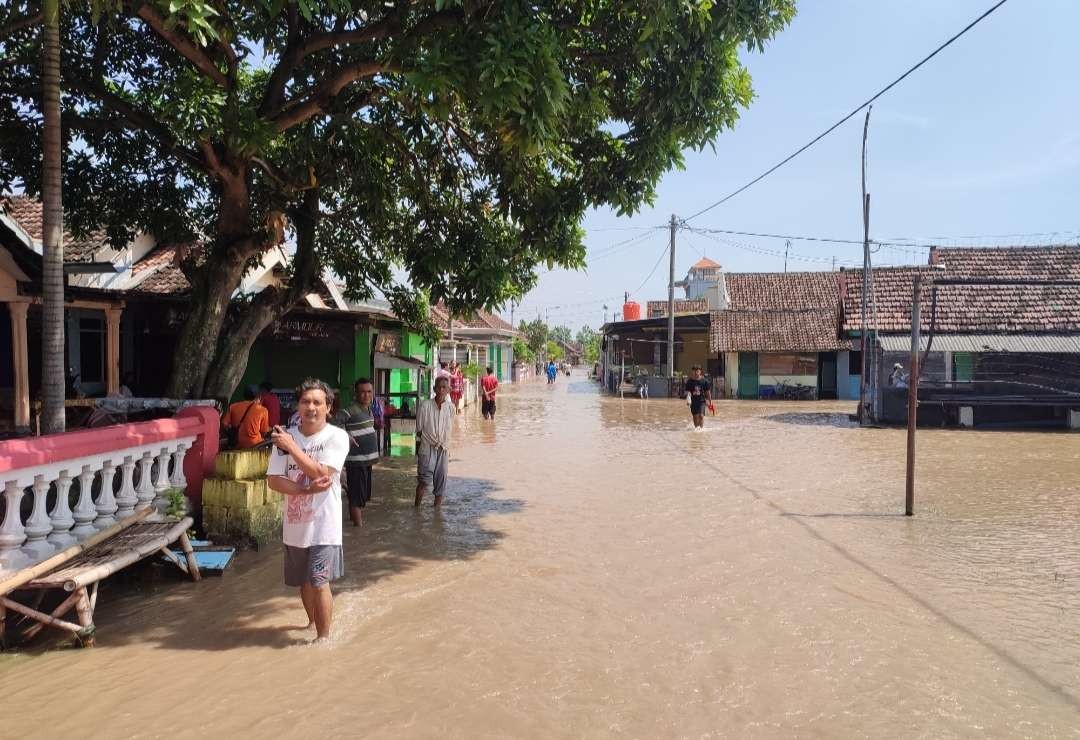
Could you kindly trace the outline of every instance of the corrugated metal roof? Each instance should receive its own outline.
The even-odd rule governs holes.
[[[979,334],[936,334],[933,340],[932,351],[968,352],[977,353],[984,352],[1080,353],[1080,335],[1016,334],[1009,335]],[[909,335],[883,335],[878,338],[883,349],[890,352],[910,351],[911,340]],[[926,350],[928,337],[924,334],[921,338],[920,349]]]

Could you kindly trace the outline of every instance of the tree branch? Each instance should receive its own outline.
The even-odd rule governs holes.
[[[302,43],[296,43],[290,21],[290,42],[285,54],[272,75],[259,111],[260,115],[274,119],[281,117],[285,86],[297,67],[307,56],[326,49],[357,45],[385,39],[395,32],[401,30],[401,17],[396,11],[363,28],[346,31],[314,34]],[[462,24],[470,18],[461,8],[450,8],[435,13],[422,19],[412,27],[402,39],[403,44],[415,38],[446,28]],[[491,7],[489,3],[478,5],[473,15],[479,14],[484,8]]]
[[[389,65],[371,61],[364,61],[347,66],[326,78],[313,89],[307,96],[289,104],[276,116],[270,119],[278,132],[282,132],[319,114],[328,112],[335,96],[343,89],[353,82],[387,72],[398,71]]]
[[[307,56],[332,47],[365,43],[385,38],[390,34],[397,16],[389,15],[362,29],[332,33],[315,34],[302,43],[297,43],[297,35],[293,31],[293,25],[290,20],[289,42],[285,53],[272,74],[259,110],[260,115],[266,116],[281,109],[288,81],[298,66]]]
[[[13,20],[0,29],[0,40],[14,34],[26,28],[33,26],[40,25],[43,20],[43,14],[39,11],[38,13]]]
[[[149,25],[161,38],[195,66],[200,71],[219,86],[225,89],[229,89],[229,81],[225,74],[220,70],[211,58],[186,35],[168,27],[164,18],[151,6],[144,3],[137,8],[136,15]]]
[[[317,258],[314,246],[316,239],[315,234],[320,216],[319,209],[320,193],[318,187],[305,191],[300,209],[293,210],[291,214],[297,231],[296,248],[293,258],[293,273],[286,289],[284,299],[280,304],[280,315],[288,311],[307,291],[317,270]]]
[[[388,138],[390,142],[402,155],[408,159],[422,184],[420,188],[425,207],[430,213],[434,213],[435,209],[429,195],[432,189],[429,177],[413,150],[393,132],[385,128],[376,129]]]
[[[62,125],[68,128],[81,131],[101,133],[110,132],[122,132],[130,129],[122,120],[110,118],[94,118],[67,111],[63,111],[61,115]]]
[[[66,79],[72,88],[98,100],[102,105],[121,116],[128,123],[127,128],[146,133],[158,141],[166,149],[191,166],[203,172],[208,172],[207,162],[202,159],[196,151],[180,144],[166,126],[149,114],[139,109],[121,97],[100,86],[79,77],[70,77]]]
[[[308,190],[317,186],[310,181],[300,182],[292,181],[288,176],[272,163],[261,157],[257,156],[253,156],[250,161],[260,168],[280,189],[286,193],[294,193]]]

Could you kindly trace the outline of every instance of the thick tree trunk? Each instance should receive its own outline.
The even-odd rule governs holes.
[[[237,307],[235,318],[221,334],[213,361],[206,376],[205,393],[212,398],[226,398],[232,395],[245,373],[251,348],[262,332],[271,324],[289,311],[308,290],[318,271],[315,253],[315,231],[317,226],[319,194],[317,188],[305,192],[302,206],[292,213],[298,246],[293,261],[293,273],[287,287],[280,289],[267,289],[257,295],[250,304]]]
[[[60,110],[60,75],[59,0],[43,0],[44,33],[43,108],[44,118],[43,167],[43,290],[42,385],[43,407],[41,419],[42,432],[46,434],[63,432],[65,428],[65,363],[63,219],[61,185],[62,148]]]
[[[241,283],[248,258],[259,249],[253,240],[249,192],[245,176],[231,172],[221,177],[222,193],[217,233],[217,243],[208,259],[199,268],[193,285],[188,314],[177,339],[172,372],[166,393],[172,398],[203,398],[207,397],[206,378],[217,348],[219,336],[226,319],[232,295]]]
[[[218,339],[228,311],[231,296],[240,283],[243,273],[243,265],[217,265],[216,261],[202,266],[192,290],[188,313],[176,342],[172,373],[166,393],[171,398],[206,398],[205,379],[216,350]]]
[[[208,371],[205,388],[207,394],[213,398],[227,398],[231,396],[242,379],[247,367],[250,350],[262,331],[274,321],[283,311],[275,311],[276,305],[265,305],[260,301],[240,308],[242,312],[234,323],[220,337],[212,365]]]

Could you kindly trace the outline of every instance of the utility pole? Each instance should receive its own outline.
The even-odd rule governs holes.
[[[511,302],[510,322],[512,330],[515,326],[514,321],[515,301],[513,299]]]
[[[785,244],[784,265],[784,273],[787,273],[788,259],[788,254],[790,246],[790,240],[786,240]]]
[[[920,370],[919,366],[921,323],[920,309],[921,295],[921,276],[917,272],[914,277],[911,328],[911,341],[910,364],[908,384],[908,417],[907,440],[906,481],[905,516],[913,516],[914,494],[915,437],[918,403],[917,398]]]
[[[868,301],[870,285],[869,212],[870,197],[866,190],[866,146],[871,106],[865,115],[862,143],[862,160],[861,171],[862,193],[861,203],[864,227],[863,260],[860,323],[861,357],[861,367],[859,417],[861,423],[866,424],[873,420],[872,405],[869,392],[869,358],[870,346],[867,336],[867,327]]]
[[[833,256],[832,259],[831,271],[835,272],[836,268],[836,258],[837,257]]]
[[[675,310],[674,294],[675,270],[675,240],[678,226],[676,217],[673,213],[670,220],[669,269],[668,312],[668,350],[667,354],[669,385],[669,397],[673,397],[675,392],[674,383],[675,372],[674,365],[674,350]]]

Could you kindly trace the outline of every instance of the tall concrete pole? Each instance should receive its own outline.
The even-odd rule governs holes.
[[[868,108],[865,118],[862,145],[862,196],[861,201],[864,229],[863,258],[860,328],[861,356],[860,401],[859,410],[860,422],[864,424],[871,423],[873,417],[872,408],[873,404],[870,392],[870,354],[874,350],[867,338],[868,324],[868,305],[870,285],[869,213],[870,197],[866,190],[866,145],[870,113]]]
[[[674,383],[675,372],[674,363],[675,303],[674,295],[675,285],[675,241],[677,230],[677,219],[673,213],[670,220],[669,270],[668,311],[668,349],[667,358],[669,382],[669,397],[674,396],[675,392]]]
[[[919,376],[922,370],[919,365],[921,321],[920,309],[921,297],[921,276],[917,273],[914,277],[913,289],[911,331],[911,346],[908,388],[908,415],[907,438],[905,516],[913,516],[915,484],[914,480],[915,470],[915,458]]]

